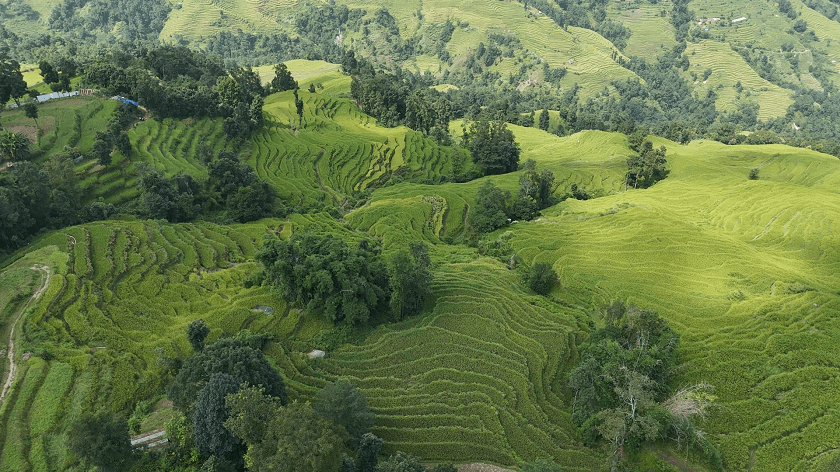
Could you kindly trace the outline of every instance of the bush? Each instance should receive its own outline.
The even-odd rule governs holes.
[[[759,178],[759,169],[757,168],[752,168],[749,173],[749,179],[752,180],[758,180]]]
[[[542,295],[548,294],[554,286],[557,280],[557,275],[550,263],[540,263],[533,266],[527,278],[528,286],[535,292]]]

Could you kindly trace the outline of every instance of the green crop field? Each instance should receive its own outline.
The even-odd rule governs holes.
[[[326,200],[341,204],[346,197],[365,190],[371,185],[384,183],[395,171],[402,171],[412,178],[422,180],[435,180],[452,172],[451,148],[439,146],[421,134],[403,127],[389,129],[378,126],[373,119],[364,115],[351,100],[332,98],[319,93],[298,92],[304,103],[302,126],[295,111],[293,94],[289,91],[273,95],[267,99],[264,110],[267,115],[268,125],[265,130],[254,137],[254,150],[249,161],[257,171],[257,175],[272,184],[282,196],[292,203],[312,204]]]
[[[707,90],[712,90],[718,95],[717,108],[723,111],[735,111],[737,106],[735,85],[740,82],[746,92],[742,100],[753,101],[759,104],[758,119],[765,120],[784,116],[789,105],[793,103],[792,92],[775,85],[760,77],[744,60],[739,54],[732,50],[728,44],[707,40],[697,43],[689,43],[686,49],[691,66],[691,70],[700,77],[694,85],[701,95]],[[705,69],[711,69],[712,73],[705,82],[701,82]]]
[[[446,244],[464,235],[477,190],[487,179],[516,195],[523,170],[464,183],[443,183],[465,154],[404,127],[384,128],[349,99],[350,79],[335,65],[320,61],[288,61],[304,105],[303,119],[297,117],[292,91],[269,95],[264,110],[266,126],[235,151],[290,204],[313,212],[231,226],[202,222],[179,224],[132,219],[89,223],[47,233],[0,264],[0,336],[5,346],[13,317],[23,312],[16,336],[18,375],[8,400],[0,407],[0,472],[67,469],[72,461],[66,445],[66,430],[81,414],[102,409],[130,413],[138,401],[159,399],[168,380],[158,354],[183,357],[191,352],[184,332],[189,321],[203,317],[211,329],[210,342],[244,329],[276,336],[265,352],[282,374],[292,398],[310,401],[319,388],[338,377],[349,377],[367,396],[375,417],[373,432],[385,440],[387,453],[402,449],[429,461],[486,462],[512,467],[539,458],[551,458],[567,470],[602,470],[608,467],[603,451],[583,447],[573,422],[565,376],[577,360],[577,349],[605,304],[618,299],[658,310],[682,337],[675,388],[699,382],[713,383],[720,404],[700,426],[724,454],[727,471],[817,471],[839,455],[840,356],[835,344],[840,334],[840,193],[840,160],[814,151],[781,145],[733,146],[698,139],[685,146],[652,136],[655,146],[666,145],[670,176],[647,190],[624,189],[627,156],[633,155],[623,134],[589,130],[561,138],[534,128],[509,125],[526,158],[555,173],[559,197],[577,185],[599,198],[583,201],[568,199],[549,208],[533,222],[516,222],[487,237],[505,236],[525,263],[551,263],[561,282],[547,298],[528,292],[515,270],[464,245]],[[423,315],[370,330],[364,339],[310,361],[305,354],[329,324],[288,304],[267,287],[243,288],[244,279],[260,269],[253,258],[264,234],[285,237],[302,230],[331,233],[353,242],[368,236],[380,239],[387,255],[415,240],[429,242],[434,274],[433,295]],[[520,4],[481,1],[479,8],[436,1],[421,4],[426,20],[443,22],[449,13],[469,20],[469,28],[457,28],[449,47],[466,49],[500,27],[511,30],[555,64],[570,68],[564,84],[580,82],[596,90],[626,71],[609,59],[611,45],[592,31],[572,28],[566,33],[538,15],[525,16]],[[133,151],[104,168],[89,159],[76,166],[86,199],[125,204],[137,197],[136,172],[141,163],[170,175],[183,172],[205,180],[208,168],[196,158],[201,142],[216,151],[227,147],[220,118],[141,121],[128,131]],[[715,88],[721,109],[734,106],[736,81],[760,106],[760,118],[784,115],[791,94],[759,77],[727,43],[704,41],[686,46],[693,71],[713,70],[706,87]],[[53,101],[40,106],[39,162],[69,146],[89,151],[96,131],[104,129],[117,101],[79,98]],[[660,44],[669,48],[667,24],[649,4],[638,11],[611,6],[611,13],[641,31],[659,31]],[[253,25],[285,4],[246,3],[232,24]],[[33,122],[17,111],[4,111],[3,126],[37,135]],[[414,3],[387,3],[404,27],[416,25]],[[36,264],[50,267],[50,280],[37,302],[26,303],[41,281]],[[322,209],[353,209],[346,202],[369,192],[367,202],[338,219]],[[144,430],[162,426],[169,410],[164,406],[142,421]],[[773,14],[749,1],[752,19]],[[230,2],[213,2],[208,17],[234,5]],[[263,81],[271,80],[273,65],[256,68]],[[464,123],[454,120],[449,126],[456,141]],[[705,1],[703,13],[729,6]],[[260,304],[274,307],[274,316],[253,309]],[[760,169],[759,180],[747,179],[752,168]]]

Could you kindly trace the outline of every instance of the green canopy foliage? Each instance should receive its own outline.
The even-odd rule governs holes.
[[[275,65],[274,70],[275,75],[270,84],[270,89],[272,93],[298,89],[298,84],[294,79],[286,64],[281,62]]]
[[[249,385],[262,386],[267,394],[278,398],[282,404],[287,400],[285,385],[277,370],[272,367],[262,352],[248,346],[238,339],[224,338],[207,347],[202,351],[189,357],[184,361],[168,391],[168,396],[173,402],[174,406],[190,417],[198,394],[213,374],[222,373],[236,376]]]
[[[367,398],[360,390],[347,379],[341,378],[333,382],[329,383],[316,394],[313,408],[317,413],[345,429],[349,436],[350,444],[353,448],[357,445],[363,434],[367,433],[373,425],[373,415],[367,405]]]
[[[126,420],[114,413],[105,412],[92,415],[84,416],[72,426],[68,435],[68,446],[71,452],[81,459],[85,465],[98,467],[102,472],[120,471],[125,470],[134,459],[132,447],[130,441],[128,424]]]
[[[194,320],[188,324],[187,333],[188,340],[193,348],[194,352],[199,352],[203,350],[205,345],[205,340],[210,331],[210,329],[202,318],[197,320]]]
[[[390,296],[386,269],[380,258],[381,248],[364,239],[354,248],[349,247],[343,240],[331,235],[320,236],[307,232],[293,234],[289,240],[283,241],[275,237],[269,237],[254,257],[264,265],[267,280],[277,288],[285,299],[319,313],[335,324],[344,322],[352,325],[365,324],[376,312],[383,313]]]
[[[636,188],[640,187],[645,188],[666,177],[668,172],[666,168],[667,162],[665,158],[666,149],[663,145],[658,149],[654,149],[651,141],[645,140],[640,148],[639,155],[631,157],[627,160],[628,171],[626,175],[626,181],[627,185]]]
[[[390,304],[395,320],[400,321],[404,316],[408,316],[418,313],[422,308],[425,301],[431,292],[432,275],[430,271],[431,263],[428,252],[428,247],[425,243],[411,241],[408,250],[402,249],[392,255],[388,261],[387,266],[389,277],[389,283],[392,290]]]
[[[507,127],[506,123],[502,121],[487,121],[481,120],[472,123],[469,130],[465,136],[474,163],[487,175],[507,173],[517,169],[520,151],[519,146],[515,143],[513,134]]]
[[[502,190],[496,186],[488,179],[478,190],[476,196],[475,203],[469,214],[468,219],[471,226],[478,233],[486,233],[502,227],[508,224],[507,203],[510,198],[509,192]]]
[[[591,443],[600,438],[609,444],[614,465],[619,462],[628,448],[636,448],[643,443],[666,437],[670,423],[670,415],[660,404],[668,394],[668,383],[675,360],[679,337],[655,311],[641,309],[616,302],[606,309],[606,326],[591,334],[589,341],[580,346],[580,363],[568,374],[569,384],[574,396],[573,419],[581,426],[585,440]]]
[[[247,444],[245,463],[249,471],[260,472],[316,472],[337,470],[341,464],[344,432],[328,420],[316,413],[309,404],[296,402],[284,407],[256,399],[253,390],[241,395],[228,396],[228,403],[233,413],[226,425],[235,435]],[[248,427],[253,425],[260,425],[259,435]],[[249,407],[256,404],[257,408]]]
[[[241,462],[244,448],[241,442],[223,425],[232,412],[225,402],[226,396],[235,393],[240,390],[242,382],[239,377],[223,373],[213,373],[200,392],[196,400],[193,416],[195,446],[202,452],[233,463]]]

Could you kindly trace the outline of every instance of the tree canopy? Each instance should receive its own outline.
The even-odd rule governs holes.
[[[315,412],[309,404],[296,402],[284,407],[258,399],[253,389],[228,397],[228,403],[233,413],[226,425],[235,435],[247,444],[245,463],[249,471],[260,472],[314,472],[338,470],[342,457],[343,431],[328,420]],[[259,435],[249,427],[259,426]]]
[[[474,207],[472,207],[468,217],[469,222],[477,233],[487,233],[504,226],[508,224],[507,203],[510,197],[509,192],[502,190],[496,186],[488,179],[478,190],[476,195]]]
[[[702,434],[691,427],[687,413],[673,414],[667,408],[668,383],[676,357],[679,337],[655,311],[636,308],[619,302],[605,309],[605,326],[592,333],[589,340],[579,347],[580,363],[570,372],[568,384],[574,395],[572,410],[573,418],[581,427],[585,441],[590,444],[600,439],[609,445],[614,466],[621,460],[628,449],[638,448],[642,443],[667,438],[674,432],[679,436],[689,429],[693,440],[711,462],[720,462],[719,456]],[[678,404],[680,398],[697,393],[691,391],[679,395],[671,403]]]
[[[353,325],[365,324],[373,314],[385,311],[390,295],[387,272],[380,258],[381,249],[367,240],[363,240],[353,249],[343,240],[331,235],[320,236],[308,232],[294,233],[289,240],[283,241],[273,236],[265,240],[255,258],[264,265],[267,280],[277,288],[285,299],[319,313],[335,324],[343,322]]]
[[[225,401],[226,396],[237,392],[241,389],[242,380],[237,376],[230,375],[226,373],[213,373],[197,396],[193,417],[195,446],[202,452],[233,463],[241,462],[244,449],[241,442],[223,425],[230,416],[231,412]]]
[[[409,316],[415,314],[421,310],[425,301],[431,292],[432,275],[430,271],[431,263],[428,252],[428,246],[423,242],[411,241],[408,250],[401,249],[390,257],[387,264],[390,286],[392,290],[390,304],[395,320],[399,321],[405,316]]]
[[[68,435],[68,446],[71,452],[81,458],[84,463],[95,466],[104,472],[125,470],[133,460],[133,450],[130,442],[128,422],[114,413],[99,413],[97,414],[84,416],[72,426]]]
[[[666,168],[667,162],[665,158],[666,149],[663,145],[658,149],[654,149],[651,141],[645,139],[640,148],[639,155],[630,157],[627,162],[628,170],[626,178],[627,185],[636,188],[640,187],[645,188],[666,177],[668,172]]]
[[[502,121],[480,121],[473,122],[465,137],[473,160],[484,173],[489,175],[506,173],[516,170],[519,160],[520,149],[517,143],[515,143],[513,134],[507,127],[506,123]]]
[[[329,383],[317,393],[313,407],[316,412],[346,430],[349,436],[351,446],[355,447],[358,443],[363,434],[367,433],[373,425],[373,415],[367,405],[367,398],[360,390],[347,379],[341,378]]]
[[[213,374],[220,373],[236,376],[249,385],[262,386],[267,394],[278,398],[282,404],[286,402],[287,397],[284,383],[277,370],[272,367],[262,352],[245,345],[240,339],[224,338],[207,347],[202,351],[189,357],[184,361],[168,391],[169,396],[175,407],[190,416],[198,394]]]

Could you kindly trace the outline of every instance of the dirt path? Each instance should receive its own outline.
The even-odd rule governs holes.
[[[11,327],[7,351],[7,356],[9,360],[9,368],[7,376],[0,393],[0,405],[2,405],[15,380],[17,369],[17,365],[15,362],[14,335],[16,326],[32,301],[40,297],[48,287],[51,275],[48,266],[32,266],[30,269],[42,272],[45,274],[42,285],[27,301],[19,310],[18,315]]]

